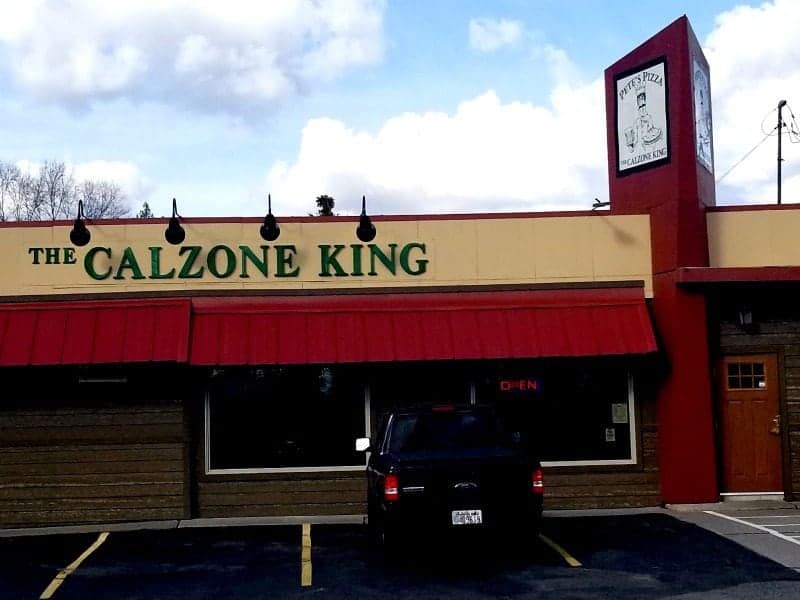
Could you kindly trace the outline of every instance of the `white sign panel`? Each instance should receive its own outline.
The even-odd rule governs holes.
[[[696,146],[696,158],[709,172],[713,174],[712,122],[709,77],[707,70],[695,57],[693,63],[693,78],[694,114]]]
[[[616,78],[617,164],[618,173],[622,174],[632,170],[664,163],[669,160],[669,141],[667,111],[667,96],[666,63],[664,58]]]
[[[613,403],[612,406],[612,422],[615,424],[623,424],[628,423],[628,408],[627,404],[623,403]]]

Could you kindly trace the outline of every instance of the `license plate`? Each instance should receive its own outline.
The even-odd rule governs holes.
[[[482,524],[482,510],[456,510],[452,512],[452,525],[469,525]]]

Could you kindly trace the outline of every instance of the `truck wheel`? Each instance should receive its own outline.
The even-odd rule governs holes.
[[[396,530],[391,524],[387,523],[385,518],[380,517],[373,513],[373,518],[369,518],[369,537],[371,545],[376,551],[386,557],[390,557],[395,553],[398,543]]]
[[[378,550],[382,550],[385,543],[385,528],[381,517],[378,511],[374,506],[371,500],[368,505],[368,519],[367,530],[368,540],[371,548]]]

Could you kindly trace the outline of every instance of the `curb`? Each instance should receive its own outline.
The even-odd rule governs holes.
[[[0,538],[109,532],[124,532],[129,531],[229,527],[264,526],[299,525],[306,523],[317,525],[362,525],[366,523],[366,515],[353,515],[301,516],[276,517],[204,518],[181,520],[152,521],[59,526],[31,528],[0,529]]]

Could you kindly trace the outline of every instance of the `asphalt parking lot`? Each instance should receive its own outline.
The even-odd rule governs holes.
[[[0,538],[0,598],[39,598],[48,588],[54,598],[303,598],[313,596],[339,598],[616,598],[800,598],[800,574],[702,528],[664,514],[545,519],[543,534],[546,540],[496,540],[467,537],[419,540],[400,561],[388,563],[371,553],[361,526],[312,526],[311,531],[311,561],[306,575],[311,585],[301,587],[301,526],[182,529],[110,533],[54,590],[54,577],[98,542],[98,533]]]

